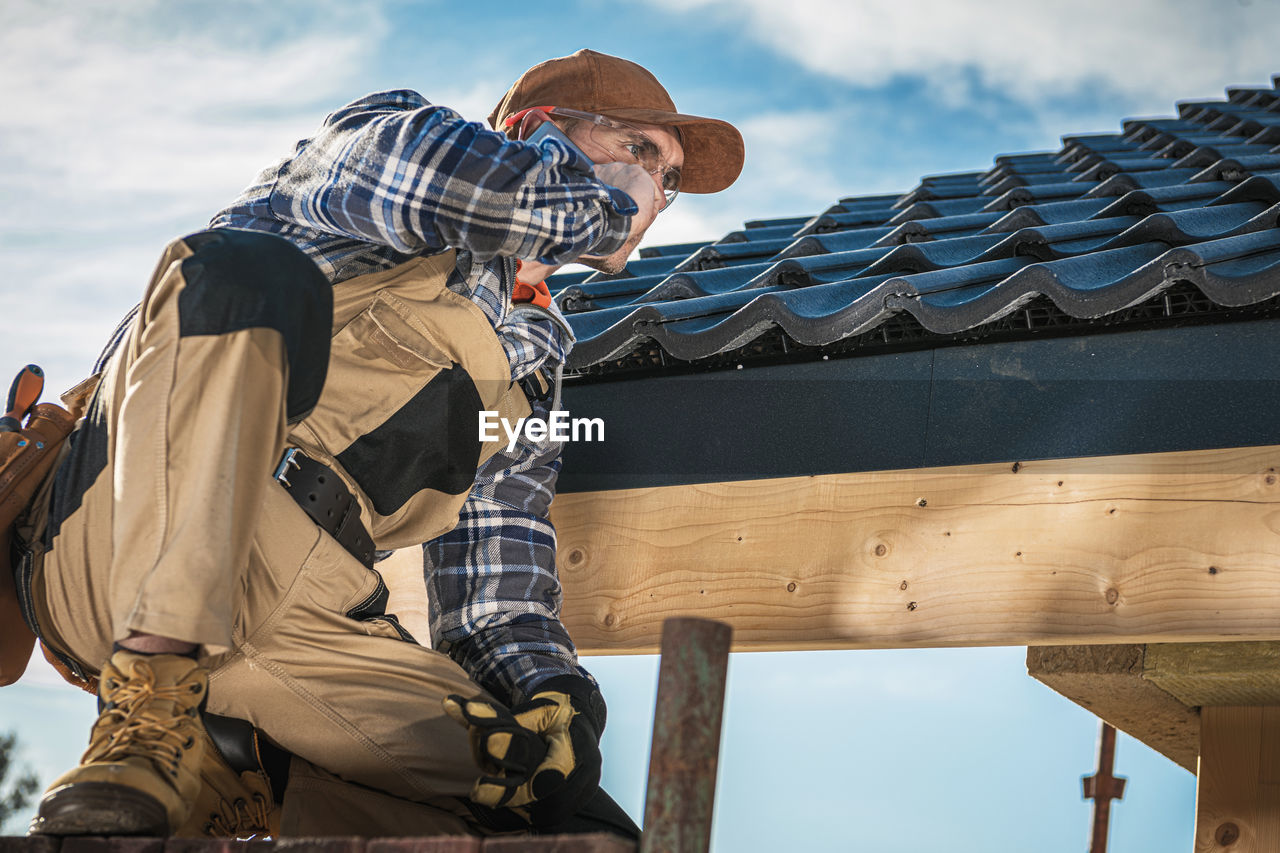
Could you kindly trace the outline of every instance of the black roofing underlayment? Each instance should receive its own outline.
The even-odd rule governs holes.
[[[1229,89],[1227,101],[1179,104],[1179,118],[1128,120],[1120,134],[1065,137],[1060,152],[1000,156],[990,171],[929,177],[908,194],[846,198],[814,217],[755,221],[715,242],[648,248],[623,276],[559,275],[548,282],[577,334],[564,397],[574,417],[601,417],[607,440],[566,444],[562,492],[849,472],[1280,444],[1280,111],[1280,74],[1269,89]]]
[[[1226,101],[1180,103],[1178,118],[1126,120],[1121,133],[1065,137],[1060,152],[999,155],[990,171],[929,176],[907,194],[844,198],[816,216],[754,221],[714,242],[649,248],[619,276],[563,274],[548,283],[579,338],[568,367],[578,381],[709,370],[991,340],[1096,332],[1106,329],[1269,316],[1280,296],[1280,74],[1269,88],[1229,88]]]

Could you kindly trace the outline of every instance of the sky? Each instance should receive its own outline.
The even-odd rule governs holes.
[[[173,237],[199,229],[263,167],[283,155],[330,111],[367,92],[406,86],[480,121],[520,72],[543,59],[587,47],[636,60],[658,74],[682,111],[731,120],[744,134],[748,158],[738,184],[715,196],[682,195],[650,230],[646,245],[716,239],[751,219],[817,214],[843,196],[909,191],[923,175],[988,169],[997,154],[1060,148],[1062,134],[1117,131],[1124,117],[1174,114],[1175,101],[1221,98],[1227,85],[1270,85],[1280,33],[1280,0],[1076,0],[1072,4],[1019,0],[598,0],[472,3],[348,0],[249,2],[4,0],[0,16],[0,261],[6,274],[0,284],[0,372],[39,362],[56,392],[82,379],[116,320],[138,299],[161,249]],[[1080,780],[1096,763],[1097,719],[1026,675],[1024,648],[734,654],[730,666],[713,844],[715,850],[1078,851],[1087,847],[1091,806],[1080,798]],[[1194,817],[1194,777],[1123,734],[1117,750],[1117,772],[1131,779],[1124,799],[1112,808],[1112,850],[1133,853],[1189,847]],[[0,691],[0,731],[16,729],[25,747],[20,759],[48,781],[74,763],[86,742],[94,703],[35,665],[21,683]],[[610,723],[604,739],[605,785],[637,820],[641,817],[657,661],[653,656],[588,659],[610,702]]]

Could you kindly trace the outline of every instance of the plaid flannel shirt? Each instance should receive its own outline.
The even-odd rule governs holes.
[[[334,283],[452,247],[458,256],[447,287],[473,300],[494,325],[517,380],[548,363],[563,362],[569,345],[554,323],[509,315],[515,257],[560,264],[585,253],[609,254],[625,243],[635,205],[627,195],[594,179],[589,162],[553,139],[536,146],[514,142],[404,89],[366,96],[329,115],[316,135],[299,143],[291,156],[264,170],[234,203],[213,217],[211,226],[256,229],[281,235],[302,248]],[[423,546],[433,647],[450,654],[479,684],[510,703],[522,702],[542,680],[565,673],[589,674],[578,665],[575,649],[559,619],[561,591],[555,567],[555,532],[547,517],[560,465],[558,444],[518,444],[511,453],[501,452],[481,467],[454,530]]]

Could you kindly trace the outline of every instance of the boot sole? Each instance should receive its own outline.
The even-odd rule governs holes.
[[[170,834],[166,810],[156,798],[136,789],[106,782],[79,782],[64,785],[47,793],[41,800],[36,817],[31,822],[29,834],[63,836],[86,835],[127,835],[161,837]]]

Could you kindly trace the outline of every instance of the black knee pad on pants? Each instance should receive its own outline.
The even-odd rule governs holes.
[[[181,262],[185,286],[179,298],[180,335],[185,336],[225,334],[247,328],[264,327],[278,331],[284,340],[288,365],[287,414],[290,425],[307,416],[319,400],[327,371],[333,307],[332,287],[316,265],[298,248],[282,237],[262,232],[231,229],[216,229],[189,235],[183,241],[194,253]]]

